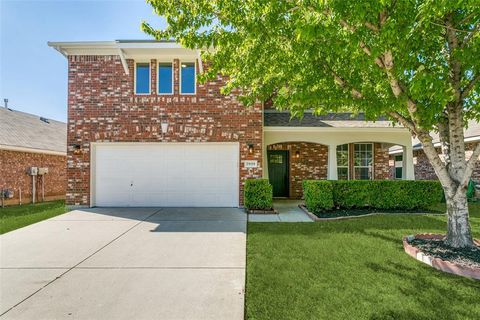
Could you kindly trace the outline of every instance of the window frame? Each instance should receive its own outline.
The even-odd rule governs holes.
[[[188,61],[183,61],[179,60],[179,94],[182,95],[196,95],[197,91],[197,78],[196,80],[197,72],[197,63],[195,59],[195,61],[191,61],[187,60]],[[193,62],[194,72],[194,92],[192,93],[183,93],[182,90],[182,65],[183,63],[188,64],[192,64]]]
[[[353,180],[368,180],[366,179],[357,179],[355,175],[355,169],[358,168],[369,168],[371,167],[371,172],[372,174],[369,180],[375,180],[375,172],[374,170],[375,158],[374,143],[362,142],[364,143],[353,143],[353,174],[352,176]],[[355,164],[355,146],[357,145],[371,145],[372,157],[372,162],[371,166],[357,166]]]
[[[175,75],[174,60],[168,61],[157,60],[156,65],[157,70],[156,81],[157,79],[156,87],[157,95],[173,95],[174,93],[174,73]],[[169,64],[170,65],[172,69],[171,76],[171,92],[169,93],[162,93],[159,91],[160,87],[160,79],[159,75],[160,67],[161,64],[165,65]]]
[[[149,95],[151,94],[151,90],[152,72],[151,73],[152,68],[151,61],[144,61],[140,60],[138,61],[134,61],[134,91],[135,95]],[[149,69],[148,75],[149,73],[148,80],[148,93],[138,93],[137,90],[137,65],[139,64],[148,64],[149,67],[148,71]]]
[[[394,179],[400,180],[403,179],[403,154],[397,154],[399,155],[394,155]],[[397,169],[401,169],[401,173],[402,173],[400,177],[397,177]],[[399,166],[397,166],[397,162],[399,162],[402,164]],[[397,157],[401,157],[401,160],[397,160]]]
[[[350,151],[349,144],[347,143],[345,144],[337,145],[336,149],[335,149],[337,161],[337,179],[340,180],[339,178],[338,171],[339,168],[346,168],[347,170],[347,179],[345,180],[350,180]],[[346,146],[347,158],[347,166],[339,166],[338,163],[338,147],[343,146],[345,145]],[[344,151],[343,149],[342,151]]]

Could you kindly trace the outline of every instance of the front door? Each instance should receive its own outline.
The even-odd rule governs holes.
[[[269,180],[273,187],[273,197],[289,197],[289,176],[288,167],[289,169],[288,161],[289,157],[289,152],[285,150],[273,150],[268,152],[268,166]]]

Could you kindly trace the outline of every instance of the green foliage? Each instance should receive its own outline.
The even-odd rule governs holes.
[[[309,210],[313,212],[320,212],[332,209],[333,208],[332,185],[331,181],[323,180],[304,180],[303,183],[303,192],[306,205]]]
[[[443,189],[438,181],[418,181],[396,180],[371,180],[367,181],[357,180],[344,181],[346,180],[333,181],[317,180],[317,181],[304,181],[304,195],[307,208],[314,213],[318,213],[330,209],[334,206],[343,209],[360,209],[367,208],[381,210],[405,210],[426,209],[442,200],[443,196]],[[323,205],[326,203],[331,205]]]
[[[242,101],[249,104],[272,97],[276,108],[289,110],[300,117],[306,109],[312,109],[317,113],[334,112],[342,108],[365,113],[369,119],[394,111],[415,122],[420,127],[429,130],[442,117],[445,106],[456,98],[480,72],[480,42],[478,1],[471,0],[459,1],[440,0],[398,1],[345,0],[301,1],[257,0],[251,1],[213,0],[191,1],[147,0],[158,14],[165,17],[168,25],[164,30],[156,30],[147,23],[143,23],[143,30],[159,39],[175,39],[188,48],[203,48],[203,58],[210,60],[209,69],[199,80],[213,79],[218,73],[229,75],[229,81],[223,91],[227,93],[234,88],[242,88]],[[480,81],[477,81],[463,99],[466,118],[479,118]],[[388,71],[377,66],[375,60],[387,51],[392,52],[393,64]],[[453,57],[461,65],[460,88],[455,88],[451,80]],[[459,43],[457,48],[450,50],[446,38],[447,23],[451,24]],[[398,98],[393,94],[390,82],[392,78],[399,80],[404,92]],[[407,109],[407,96],[418,104],[413,117]],[[363,93],[361,100],[352,96],[352,87]],[[345,85],[339,86],[335,75],[344,80]],[[365,53],[367,47],[371,54]]]
[[[267,179],[249,179],[245,181],[244,192],[244,206],[248,209],[255,209],[264,210],[271,209],[273,205],[273,189],[271,185]]]

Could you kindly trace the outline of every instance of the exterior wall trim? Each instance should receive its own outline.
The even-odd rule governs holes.
[[[62,152],[50,150],[42,149],[38,149],[15,146],[1,145],[0,146],[0,150],[5,150],[21,152],[32,153],[38,153],[52,155],[62,156],[66,156],[68,152]]]

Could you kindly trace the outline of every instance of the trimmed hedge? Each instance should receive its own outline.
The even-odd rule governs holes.
[[[244,205],[247,209],[266,210],[273,208],[273,190],[272,186],[267,179],[247,179],[245,183],[244,190]]]
[[[332,185],[331,181],[323,180],[303,180],[303,186],[305,203],[308,209],[312,212],[319,212],[328,210],[332,209],[334,205],[333,201],[332,192]]]
[[[305,204],[310,211],[314,213],[319,213],[323,211],[327,211],[333,207],[344,209],[371,209],[394,210],[407,210],[426,209],[432,205],[442,201],[443,195],[443,189],[438,181],[420,181],[398,180],[341,180],[337,181],[317,180],[308,180],[303,182],[304,190]],[[330,188],[326,186],[330,184]],[[332,206],[328,205],[332,202]]]

